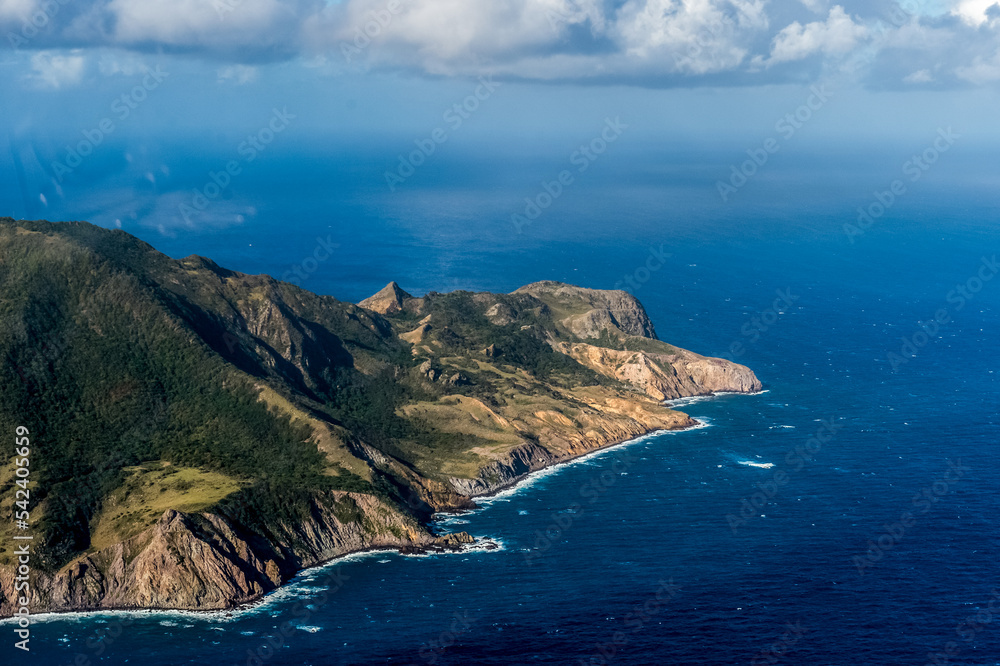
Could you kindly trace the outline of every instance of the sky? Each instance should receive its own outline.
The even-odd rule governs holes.
[[[101,0],[0,0],[0,57],[6,123],[23,124],[49,106],[71,121],[77,104],[103,103],[109,94],[128,89],[146,70],[158,66],[170,76],[158,103],[173,111],[169,125],[204,127],[229,100],[297,99],[304,105],[328,106],[370,96],[383,105],[381,112],[365,115],[362,128],[375,131],[398,118],[392,104],[419,109],[449,90],[459,94],[481,76],[516,86],[518,97],[551,97],[551,89],[562,88],[566,99],[624,95],[640,104],[670,97],[642,95],[641,91],[723,90],[737,103],[777,88],[828,81],[856,93],[904,93],[918,106],[929,92],[940,92],[936,104],[947,104],[948,97],[982,89],[994,91],[1000,79],[1000,5],[989,0],[873,0],[837,4],[824,0],[381,0]],[[703,96],[676,95],[696,108]],[[907,106],[886,94],[888,107]],[[529,122],[529,118],[513,117],[512,127]],[[331,120],[338,121],[344,112],[334,107]]]
[[[39,215],[70,186],[92,199],[80,214],[98,209],[94,192],[127,166],[154,185],[168,175],[164,146],[177,146],[212,165],[291,150],[325,150],[373,158],[380,182],[389,173],[405,174],[412,150],[466,155],[487,163],[517,156],[561,161],[572,142],[594,140],[609,121],[627,127],[627,151],[683,149],[696,163],[698,150],[738,166],[774,138],[782,150],[829,156],[923,149],[942,130],[963,136],[963,151],[984,165],[1000,139],[996,113],[1000,104],[1000,4],[983,0],[467,0],[0,0],[0,209],[0,214]],[[282,139],[247,147],[247,139]]]
[[[879,0],[837,4],[824,0],[519,0],[348,0],[337,2],[303,0],[0,0],[0,28],[5,33],[6,61],[15,79],[27,87],[56,88],[85,84],[95,76],[127,75],[152,55],[186,56],[210,64],[222,84],[245,85],[266,79],[271,64],[294,61],[320,76],[342,76],[351,72],[396,71],[431,77],[477,76],[488,71],[508,79],[553,83],[569,82],[664,87],[708,85],[751,86],[811,79],[824,67],[842,67],[849,58],[873,50],[871,62],[855,76],[870,88],[949,88],[986,85],[1000,80],[1000,56],[997,49],[1000,7],[988,0]]]

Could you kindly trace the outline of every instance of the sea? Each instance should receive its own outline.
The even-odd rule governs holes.
[[[593,288],[630,290],[644,305],[661,338],[677,346],[747,364],[763,381],[763,392],[680,401],[676,406],[701,422],[694,430],[653,434],[538,474],[465,514],[440,516],[435,530],[467,531],[500,547],[424,557],[378,552],[354,555],[308,571],[252,607],[221,613],[93,613],[35,616],[28,655],[15,650],[11,623],[0,625],[6,664],[181,666],[404,664],[909,664],[1000,665],[1000,382],[997,183],[972,145],[956,147],[915,180],[902,167],[916,146],[820,147],[780,153],[724,198],[718,188],[747,157],[740,145],[616,144],[579,172],[571,144],[525,154],[499,146],[447,144],[400,183],[385,180],[407,142],[363,146],[287,140],[199,201],[234,150],[210,141],[111,147],[61,184],[32,173],[47,160],[44,147],[21,145],[11,153],[22,180],[0,196],[0,204],[15,217],[84,220],[133,233],[173,257],[200,254],[237,271],[269,274],[344,300],[359,301],[394,280],[413,294],[466,290],[509,291],[536,280],[556,280]]]

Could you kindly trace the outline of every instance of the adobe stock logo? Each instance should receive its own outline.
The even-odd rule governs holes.
[[[891,351],[886,354],[893,373],[916,357],[919,351],[941,336],[941,328],[953,320],[951,313],[945,308],[939,308],[928,321],[918,321],[918,329],[909,335],[901,338],[901,345],[898,353]],[[947,303],[952,305],[953,312],[959,312],[983,290],[986,285],[1000,273],[1000,263],[994,254],[990,257],[982,257],[977,271],[962,283],[956,284],[954,289],[950,290],[945,298]]]
[[[777,120],[773,129],[781,135],[781,139],[770,137],[763,141],[761,147],[751,148],[745,151],[749,158],[738,165],[732,164],[728,181],[716,181],[716,189],[723,202],[728,202],[730,198],[746,185],[768,162],[771,156],[779,152],[782,146],[781,140],[788,141],[814,117],[815,113],[821,110],[833,95],[824,85],[810,87],[810,94],[802,105]]]
[[[623,289],[633,294],[652,278],[652,274],[660,270],[673,255],[664,251],[664,245],[660,244],[659,249],[651,247],[643,264],[639,265],[629,274],[624,275],[622,280],[617,281],[614,285],[614,290]]]
[[[769,308],[762,310],[752,317],[741,326],[740,332],[744,339],[736,339],[729,345],[727,353],[719,355],[732,362],[746,353],[748,346],[754,344],[761,338],[761,334],[765,333],[776,325],[781,317],[790,309],[794,302],[799,300],[800,296],[792,294],[791,288],[787,288],[783,291],[779,288],[775,292],[777,296]]]
[[[220,198],[233,182],[234,178],[243,173],[244,166],[255,161],[275,139],[278,135],[287,129],[296,115],[289,113],[286,108],[280,110],[273,108],[271,118],[256,132],[247,136],[237,147],[237,153],[244,159],[240,160],[230,159],[218,172],[209,171],[208,178],[202,187],[192,190],[192,196],[189,203],[178,203],[178,209],[181,216],[188,225],[193,225],[193,217],[206,211],[212,202]]]
[[[77,168],[119,127],[113,117],[105,117],[97,122],[93,129],[85,129],[80,132],[84,138],[73,145],[66,145],[64,159],[51,162],[52,175],[60,183]],[[147,69],[141,82],[112,101],[109,108],[118,122],[123,122],[148,98],[150,93],[157,89],[170,74],[157,65],[154,69]]]
[[[523,233],[523,228],[533,223],[557,200],[563,195],[567,188],[575,182],[575,176],[569,169],[563,169],[557,174],[555,180],[549,181],[544,179],[540,182],[541,188],[535,195],[524,199],[525,203],[523,214],[516,212],[511,215],[511,221],[518,233]],[[617,141],[629,126],[620,120],[620,115],[613,120],[607,117],[600,131],[589,141],[582,144],[570,154],[568,160],[571,165],[576,167],[576,172],[582,174],[607,151],[612,144]]]
[[[294,265],[282,275],[281,280],[301,287],[303,282],[313,273],[317,271],[320,265],[329,259],[340,246],[338,243],[334,243],[330,234],[325,239],[321,237],[316,238],[316,245],[311,253]]]
[[[403,9],[403,4],[401,0],[389,0],[382,9],[368,11],[367,16],[367,21],[360,25],[354,27],[352,43],[341,42],[340,49],[345,61],[349,63],[356,57],[360,56],[366,48],[390,26],[395,16],[399,15]]]
[[[867,569],[871,568],[904,539],[908,532],[918,521],[918,517],[928,513],[942,498],[954,493],[953,487],[973,470],[962,464],[962,459],[954,461],[949,460],[947,470],[931,484],[913,495],[911,501],[912,506],[920,512],[906,510],[902,511],[897,522],[883,524],[882,532],[875,537],[867,541],[867,549],[860,555],[852,556],[852,564],[856,567],[858,576],[864,576]]]
[[[843,230],[851,244],[856,243],[855,238],[862,236],[907,193],[907,186],[903,179],[896,179],[891,182],[886,190],[873,192],[873,200],[866,206],[858,206],[858,215],[856,224],[848,223],[843,224]],[[912,183],[918,182],[931,167],[938,162],[941,156],[949,150],[961,136],[953,132],[952,127],[939,128],[936,138],[922,151],[914,154],[902,165],[902,173]]]
[[[7,37],[9,43],[16,50],[25,45],[49,26],[52,20],[60,11],[62,6],[68,4],[74,0],[44,0],[35,12],[23,20],[19,33],[8,32]]]
[[[442,127],[436,127],[424,138],[419,138],[412,141],[417,148],[407,153],[399,153],[398,164],[394,170],[385,170],[384,176],[388,189],[393,192],[417,171],[437,150],[438,146],[448,141],[450,137],[448,130]],[[502,84],[494,81],[491,75],[479,77],[477,86],[474,91],[459,102],[455,103],[443,112],[442,118],[448,125],[452,132],[458,131],[486,101],[490,99],[495,92]]]

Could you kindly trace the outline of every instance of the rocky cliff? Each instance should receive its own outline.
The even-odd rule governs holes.
[[[457,493],[471,497],[489,495],[514,485],[534,472],[654,431],[680,429],[697,425],[694,421],[682,413],[673,412],[668,416],[622,404],[617,407],[624,410],[613,417],[595,412],[581,425],[557,413],[539,413],[535,415],[540,441],[528,441],[498,456],[496,460],[481,467],[474,478],[451,478],[447,481]],[[608,405],[606,409],[615,410],[616,406]]]
[[[617,350],[598,347],[589,344],[560,342],[556,345],[559,350],[603,375],[616,379],[640,389],[656,400],[666,400],[684,397],[724,392],[751,393],[761,390],[761,383],[749,368],[721,359],[704,357],[685,350],[676,349],[670,354],[642,351]]]
[[[560,313],[559,323],[577,337],[584,339],[600,337],[603,331],[612,328],[628,335],[652,339],[657,339],[653,324],[641,303],[632,295],[624,291],[587,289],[551,281],[542,281],[519,288],[513,294],[528,294],[545,303]]]
[[[31,607],[37,611],[140,608],[221,610],[258,599],[292,577],[298,570],[348,553],[377,548],[407,548],[433,545],[436,540],[417,524],[371,496],[351,493],[331,493],[316,498],[308,518],[293,525],[274,525],[281,537],[269,541],[244,531],[222,516],[210,513],[187,514],[167,509],[156,524],[130,539],[82,557],[56,572],[41,572],[33,582]],[[13,597],[12,571],[0,572],[0,585],[6,598]]]

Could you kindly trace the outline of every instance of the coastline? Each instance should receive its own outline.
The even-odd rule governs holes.
[[[457,549],[441,552],[408,554],[402,552],[398,546],[373,545],[367,548],[349,551],[298,570],[292,578],[273,589],[263,593],[258,597],[225,609],[139,608],[105,608],[46,611],[31,615],[37,620],[73,617],[95,617],[103,614],[126,616],[130,614],[177,616],[200,618],[235,619],[236,616],[254,612],[294,591],[296,583],[303,583],[305,577],[353,559],[363,559],[379,553],[396,554],[405,557],[424,557],[472,552],[496,552],[504,550],[502,542],[491,540],[499,548],[485,549],[479,548],[480,540]],[[609,443],[574,456],[570,456],[530,471],[499,488],[481,494],[469,496],[473,500],[484,500],[486,504],[456,513],[440,512],[433,514],[427,531],[433,536],[432,525],[442,517],[450,518],[469,515],[488,508],[491,500],[515,494],[538,480],[572,465],[584,462],[616,448],[623,447],[664,434],[676,434],[711,427],[707,421],[696,419],[684,413],[692,424],[677,428],[656,429],[625,439]],[[725,395],[758,395],[766,393],[765,389],[753,393],[723,392],[687,397],[663,402],[672,410],[673,404],[682,401],[700,402]],[[0,626],[17,621],[14,617],[0,618]]]
[[[706,419],[700,420],[682,412],[692,421],[691,425],[670,429],[654,429],[638,435],[606,444],[577,455],[567,457],[529,472],[500,487],[484,493],[470,496],[472,500],[488,500],[511,494],[541,477],[556,470],[597,456],[614,448],[626,446],[657,435],[679,433],[706,428],[712,426]],[[676,407],[702,402],[729,395],[748,396],[755,396],[769,393],[768,388],[753,392],[720,391],[702,395],[690,396],[664,401],[664,405],[673,411],[679,411]],[[476,512],[484,507],[478,507],[458,512],[438,512],[433,516],[461,516]]]
[[[693,424],[671,429],[654,429],[633,437],[605,444],[601,446],[579,454],[560,459],[550,464],[531,471],[500,487],[481,494],[470,496],[472,500],[488,500],[501,497],[522,489],[546,475],[568,466],[585,461],[615,448],[624,447],[663,434],[680,433],[710,427],[708,423],[692,418]],[[433,515],[456,516],[467,515],[486,507],[478,507],[456,513],[440,512]]]

